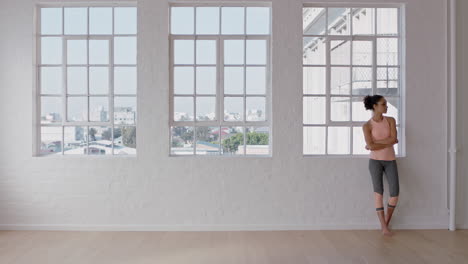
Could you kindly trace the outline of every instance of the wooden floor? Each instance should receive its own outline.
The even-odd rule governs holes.
[[[408,230],[396,231],[394,237],[384,237],[377,231],[283,231],[227,232],[79,232],[57,231],[0,231],[0,264],[53,264],[57,263],[64,264],[118,264],[122,263],[139,264],[147,263],[156,264],[257,264],[348,263],[409,263],[413,264],[420,263],[468,263],[468,230],[461,230],[454,232],[443,230]]]

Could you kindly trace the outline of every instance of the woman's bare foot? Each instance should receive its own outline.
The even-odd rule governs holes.
[[[382,234],[386,236],[392,236],[393,234],[389,229],[385,227],[386,228],[382,228]]]

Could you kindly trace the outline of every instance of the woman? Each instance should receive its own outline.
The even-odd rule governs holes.
[[[366,143],[366,149],[370,150],[369,170],[371,175],[373,185],[376,211],[381,224],[382,234],[390,236],[392,235],[388,227],[394,210],[398,202],[399,190],[399,183],[397,165],[393,145],[398,143],[395,118],[382,115],[388,112],[387,101],[383,96],[379,95],[368,96],[364,97],[364,103],[366,110],[372,110],[373,114],[371,119],[367,123],[363,125],[363,130]],[[383,173],[385,173],[389,186],[390,196],[387,207],[387,214],[385,215],[383,203]]]

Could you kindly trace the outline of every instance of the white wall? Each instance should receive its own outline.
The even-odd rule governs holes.
[[[467,177],[468,167],[468,155],[467,151],[468,145],[468,140],[466,137],[468,130],[468,108],[466,104],[466,99],[468,99],[468,75],[468,52],[465,50],[468,45],[468,27],[465,26],[468,24],[467,12],[468,14],[468,1],[458,0],[457,3],[457,127],[457,141],[458,145],[457,164],[457,221],[458,227],[468,229],[468,181]]]
[[[273,158],[168,157],[168,3],[164,1],[139,0],[139,43],[138,158],[106,157],[32,157],[32,149],[33,29],[33,11],[35,0],[1,0],[0,5],[0,111],[1,115],[0,144],[0,228],[91,229],[199,230],[262,229],[376,228],[378,224],[373,206],[371,182],[367,167],[367,158],[318,158],[302,156],[302,0],[273,0]],[[446,0],[407,0],[407,70],[406,112],[407,140],[407,156],[399,160],[401,200],[395,219],[395,228],[446,228],[448,223],[446,204],[447,95],[446,80]]]

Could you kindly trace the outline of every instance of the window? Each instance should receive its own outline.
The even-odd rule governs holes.
[[[171,10],[171,33],[170,37],[171,53],[171,99],[170,123],[171,135],[171,155],[212,155],[223,156],[270,155],[271,130],[270,101],[270,51],[270,8],[266,6],[214,6],[204,5],[200,6],[172,5]]]
[[[397,129],[400,130],[401,111],[402,81],[401,53],[402,47],[400,24],[400,11],[399,7],[369,8],[309,6],[303,8],[303,155],[360,155],[369,153],[365,148],[365,142],[361,126],[371,117],[371,111],[365,111],[362,100],[365,95],[372,94],[379,94],[385,96],[388,101],[388,115],[394,117],[397,122]],[[401,153],[401,146],[395,144],[396,154]]]
[[[137,8],[132,6],[118,7],[80,7],[39,7],[37,64],[38,90],[37,104],[39,110],[37,116],[40,126],[38,130],[40,141],[37,151],[39,155],[117,155],[136,154],[137,88],[137,60],[136,56],[137,30]]]

